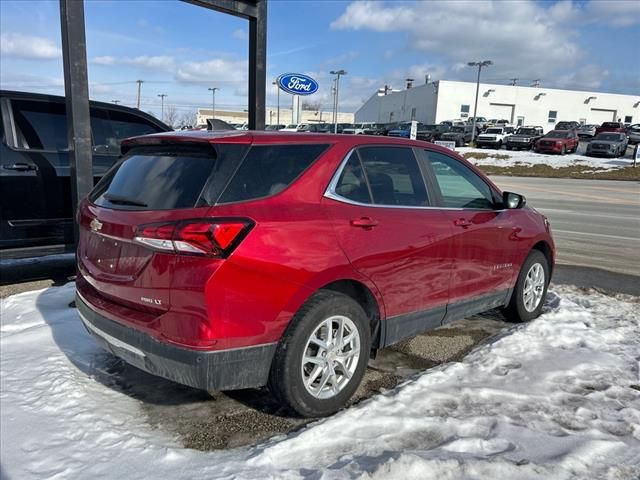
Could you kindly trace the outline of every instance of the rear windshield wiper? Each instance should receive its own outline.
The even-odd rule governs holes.
[[[145,207],[149,206],[147,204],[128,197],[118,195],[114,194],[106,193],[102,196],[112,203],[118,204],[136,206]]]

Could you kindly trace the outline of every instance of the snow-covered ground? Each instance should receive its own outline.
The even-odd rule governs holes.
[[[518,326],[466,356],[464,360],[429,370],[394,389],[287,436],[279,436],[257,446],[210,453],[184,449],[176,439],[146,423],[141,404],[109,381],[109,355],[99,350],[82,327],[75,310],[67,306],[73,298],[73,284],[12,296],[1,301],[0,477],[13,479],[156,478],[264,478],[535,479],[640,479],[640,304],[633,298],[616,298],[566,287],[552,289],[543,316],[530,324]]]
[[[573,166],[581,166],[593,168],[598,168],[610,170],[627,167],[633,165],[633,159],[627,157],[619,158],[608,158],[590,157],[582,154],[585,147],[581,146],[575,154],[559,155],[544,154],[521,150],[517,151],[471,148],[473,147],[459,147],[455,149],[459,154],[463,155],[470,152],[481,153],[489,156],[483,159],[471,158],[468,160],[477,165],[489,165],[502,167],[544,165],[548,165],[554,168]],[[509,158],[501,158],[507,156]]]

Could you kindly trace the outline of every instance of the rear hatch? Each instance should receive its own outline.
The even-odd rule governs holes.
[[[237,144],[219,145],[204,143],[200,145],[159,145],[134,148],[105,175],[86,201],[82,203],[79,213],[80,232],[79,267],[83,279],[92,287],[90,293],[126,307],[149,313],[159,314],[171,308],[170,292],[172,275],[176,260],[176,237],[179,233],[187,239],[178,246],[188,253],[201,254],[199,241],[211,232],[212,225],[202,221],[245,152],[248,145]]]

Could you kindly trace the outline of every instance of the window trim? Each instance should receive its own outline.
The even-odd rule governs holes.
[[[342,160],[331,179],[325,191],[323,197],[328,198],[343,203],[357,206],[379,208],[412,209],[431,209],[440,208],[433,205],[434,201],[430,189],[431,187],[429,182],[418,151],[420,149],[409,145],[379,144],[365,144],[359,145],[350,149]],[[373,203],[374,201],[369,182],[360,154],[358,150],[367,147],[382,147],[403,148],[411,150],[417,163],[427,195],[428,206],[393,205]],[[342,175],[342,173],[352,155],[356,155],[363,171],[369,193],[372,203],[362,203],[342,196],[336,193],[337,185]]]

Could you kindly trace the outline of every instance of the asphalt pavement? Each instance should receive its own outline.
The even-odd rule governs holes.
[[[558,264],[587,267],[636,276],[640,276],[640,182],[619,181],[513,177],[491,176],[492,180],[503,190],[511,191],[525,195],[528,204],[546,215],[550,221],[558,253]]]

